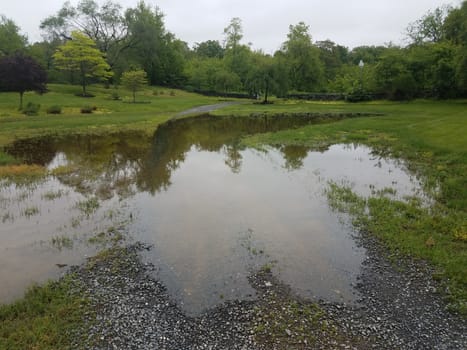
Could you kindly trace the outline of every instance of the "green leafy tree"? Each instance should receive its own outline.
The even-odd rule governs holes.
[[[451,40],[454,44],[459,45],[467,46],[467,1],[463,1],[460,7],[452,9],[447,16],[443,25],[446,39]]]
[[[240,42],[240,41],[243,37],[243,31],[242,26],[241,19],[237,17],[233,17],[235,18],[232,18],[229,25],[224,29],[225,41],[225,45],[226,49],[230,49],[234,51],[235,52]]]
[[[215,58],[223,58],[224,56],[224,49],[219,42],[220,41],[214,40],[209,40],[204,42],[198,43],[196,43],[194,49],[195,54],[200,57]]]
[[[250,70],[247,81],[246,87],[250,94],[254,96],[263,96],[263,103],[267,104],[270,93],[276,93],[278,85],[276,79],[277,79],[275,62],[273,57],[265,55],[260,52],[256,52],[254,58],[253,64],[250,66]]]
[[[329,40],[325,40],[316,42],[316,45],[319,50],[319,54],[320,58],[324,65],[324,75],[327,82],[332,81],[335,77],[340,68],[343,64],[347,63],[348,59],[348,48],[338,45],[333,42]]]
[[[71,40],[67,41],[64,45],[60,46],[54,55],[54,61],[57,68],[78,73],[80,78],[83,96],[86,96],[86,89],[89,79],[94,78],[104,80],[110,78],[114,74],[110,71],[110,67],[103,57],[102,53],[96,46],[93,40],[81,32],[75,31],[71,35]]]
[[[408,60],[405,51],[399,48],[392,48],[385,53],[377,64],[375,68],[376,82],[378,91],[387,95],[390,99],[399,100],[404,100],[413,98],[416,90],[416,83],[408,66]]]
[[[444,37],[444,23],[445,19],[451,8],[447,6],[442,6],[444,7],[439,7],[432,11],[428,11],[422,18],[412,23],[408,26],[406,35],[411,42],[415,44],[420,44],[424,42],[440,42]]]
[[[290,82],[292,88],[299,91],[307,91],[320,90],[324,79],[323,64],[319,57],[319,50],[312,43],[312,39],[309,33],[309,27],[303,21],[295,25],[289,26],[289,32],[287,36],[288,40],[283,45],[282,50],[285,54],[289,68]]]
[[[20,100],[19,109],[23,109],[23,96],[26,91],[36,91],[42,93],[46,92],[46,84],[47,76],[45,71],[40,64],[32,58],[19,53],[16,53],[10,56],[5,56],[0,58],[0,91],[9,92],[18,92],[20,95]]]
[[[11,20],[7,18],[3,15],[0,15],[0,57],[13,54],[17,51],[24,50],[27,44],[27,38],[19,33],[19,27]]]
[[[121,5],[110,0],[105,1],[101,6],[94,0],[80,0],[75,7],[69,1],[65,2],[61,9],[54,15],[48,17],[41,22],[40,28],[44,30],[47,34],[49,41],[53,42],[59,40],[70,40],[72,31],[80,31],[95,42],[99,50],[104,53],[111,67],[115,66],[123,52],[127,50],[133,43],[129,38],[128,31],[128,26],[123,15]]]
[[[141,70],[134,70],[128,71],[123,73],[120,80],[122,85],[128,89],[132,91],[133,99],[133,103],[137,102],[136,101],[136,92],[141,90],[148,84],[146,71]]]
[[[143,68],[146,72],[151,85],[170,85],[174,86],[179,85],[184,81],[184,74],[185,55],[188,51],[186,44],[176,39],[172,33],[166,31],[164,21],[164,15],[159,8],[150,6],[143,1],[140,1],[135,8],[130,8],[125,12],[125,16],[128,27],[130,39],[134,43],[127,53],[127,59],[130,64],[134,64]]]

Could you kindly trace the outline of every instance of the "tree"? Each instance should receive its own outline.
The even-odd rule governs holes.
[[[420,19],[410,24],[407,29],[407,36],[410,41],[414,44],[420,44],[424,42],[438,42],[442,40],[444,36],[444,21],[451,8],[446,6],[436,8],[434,11],[429,11]]]
[[[141,0],[135,8],[130,8],[125,12],[125,16],[128,27],[130,39],[134,43],[127,53],[127,58],[129,62],[141,67],[146,71],[150,84],[154,85],[158,84],[163,85],[179,85],[184,79],[183,73],[184,69],[184,51],[188,50],[184,42],[176,39],[172,33],[166,31],[164,23],[164,15],[159,8],[148,5]]]
[[[289,32],[287,36],[288,40],[282,45],[282,50],[285,54],[289,68],[290,82],[293,88],[300,91],[311,91],[321,89],[324,74],[323,71],[323,65],[319,57],[319,50],[312,43],[311,36],[309,33],[309,27],[303,21],[295,25],[289,25]]]
[[[263,103],[267,105],[270,92],[276,92],[278,85],[276,81],[276,69],[275,63],[273,57],[256,52],[255,54],[253,63],[250,68],[250,70],[247,81],[246,86],[251,95],[256,96],[263,95]]]
[[[224,54],[224,50],[219,41],[215,40],[209,40],[204,42],[198,43],[195,44],[194,51],[195,52],[197,56],[201,57],[214,58],[223,58]]]
[[[375,68],[375,72],[377,88],[381,93],[385,93],[390,99],[401,100],[410,99],[414,97],[416,90],[416,83],[408,67],[408,59],[404,50],[397,48],[390,48],[381,58]]]
[[[7,18],[3,15],[0,15],[0,57],[10,55],[17,51],[22,50],[26,47],[27,43],[27,38],[19,33],[19,27],[11,20]]]
[[[235,18],[232,18],[229,25],[225,28],[224,29],[225,41],[225,45],[226,49],[230,49],[234,51],[235,52],[238,45],[243,36],[243,32],[242,28],[241,19],[237,17],[233,17]]]
[[[26,91],[36,91],[42,93],[46,91],[46,84],[47,76],[45,70],[32,58],[19,53],[13,55],[0,58],[0,91],[9,92],[18,92],[20,95],[20,100],[19,109],[22,109],[23,105],[23,96]]]
[[[93,0],[80,0],[77,6],[72,6],[69,1],[65,2],[61,9],[53,16],[49,16],[41,22],[40,28],[47,32],[50,41],[63,40],[70,40],[72,31],[79,31],[83,33],[95,42],[100,51],[104,52],[112,68],[115,65],[123,52],[129,48],[132,44],[128,37],[128,26],[122,13],[122,8],[120,4],[108,0],[100,6]]]
[[[103,57],[102,52],[98,50],[93,40],[82,33],[74,30],[71,35],[71,39],[63,45],[59,47],[57,51],[54,55],[54,61],[57,68],[78,73],[80,77],[83,96],[86,96],[86,86],[90,78],[105,79],[109,78],[114,74],[110,71],[110,67]]]
[[[463,1],[460,8],[451,9],[445,20],[443,27],[444,29],[446,39],[451,40],[454,44],[459,45],[467,46],[467,1]]]
[[[343,64],[347,63],[348,59],[348,48],[338,45],[333,42],[329,40],[325,40],[316,42],[316,45],[319,50],[320,54],[320,59],[324,65],[324,74],[327,82],[331,81],[335,78],[337,73]]]
[[[133,97],[133,103],[137,102],[136,101],[136,92],[142,90],[144,86],[146,86],[148,82],[147,79],[147,75],[145,71],[141,70],[134,70],[128,71],[123,73],[121,77],[121,84],[128,89],[132,91]]]

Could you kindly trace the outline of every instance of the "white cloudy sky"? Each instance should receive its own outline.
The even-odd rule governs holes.
[[[290,0],[284,1],[254,0],[145,0],[146,3],[158,6],[166,16],[165,21],[167,29],[183,40],[191,44],[207,40],[223,40],[223,29],[227,26],[231,18],[238,17],[242,19],[244,34],[243,43],[252,43],[254,49],[262,49],[269,54],[278,49],[286,37],[289,25],[303,21],[310,26],[310,31],[314,40],[330,39],[339,44],[349,47],[384,44],[391,41],[397,44],[403,44],[403,33],[408,24],[418,19],[429,10],[445,4],[458,6],[462,0]],[[0,13],[14,20],[31,41],[40,41],[39,23],[42,19],[57,12],[62,6],[63,0],[0,0]],[[125,8],[135,6],[138,0],[114,0]],[[71,0],[71,4],[76,4],[79,0]],[[97,0],[100,4],[104,0]]]

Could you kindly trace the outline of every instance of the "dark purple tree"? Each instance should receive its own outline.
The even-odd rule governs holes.
[[[35,91],[41,93],[46,92],[46,85],[47,75],[45,69],[31,57],[18,53],[0,58],[0,92],[18,92],[20,95],[20,102],[19,109],[22,109],[23,105],[23,96],[26,91]]]

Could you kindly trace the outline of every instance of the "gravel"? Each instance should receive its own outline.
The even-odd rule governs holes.
[[[376,241],[366,236],[363,243],[368,253],[359,281],[355,287],[361,297],[357,305],[338,304],[329,302],[304,300],[294,294],[289,287],[281,283],[269,270],[257,272],[250,277],[250,282],[257,292],[257,299],[253,301],[229,301],[196,317],[186,315],[172,299],[161,282],[149,277],[154,266],[142,263],[138,254],[143,249],[150,249],[141,244],[115,249],[96,258],[91,258],[85,266],[74,267],[71,271],[79,282],[79,292],[89,297],[93,312],[86,314],[86,325],[76,336],[74,348],[97,349],[321,349],[467,349],[467,329],[465,319],[449,313],[437,289],[441,287],[432,279],[429,267],[419,263],[404,261],[398,264],[390,263]],[[302,310],[314,310],[307,313]]]

